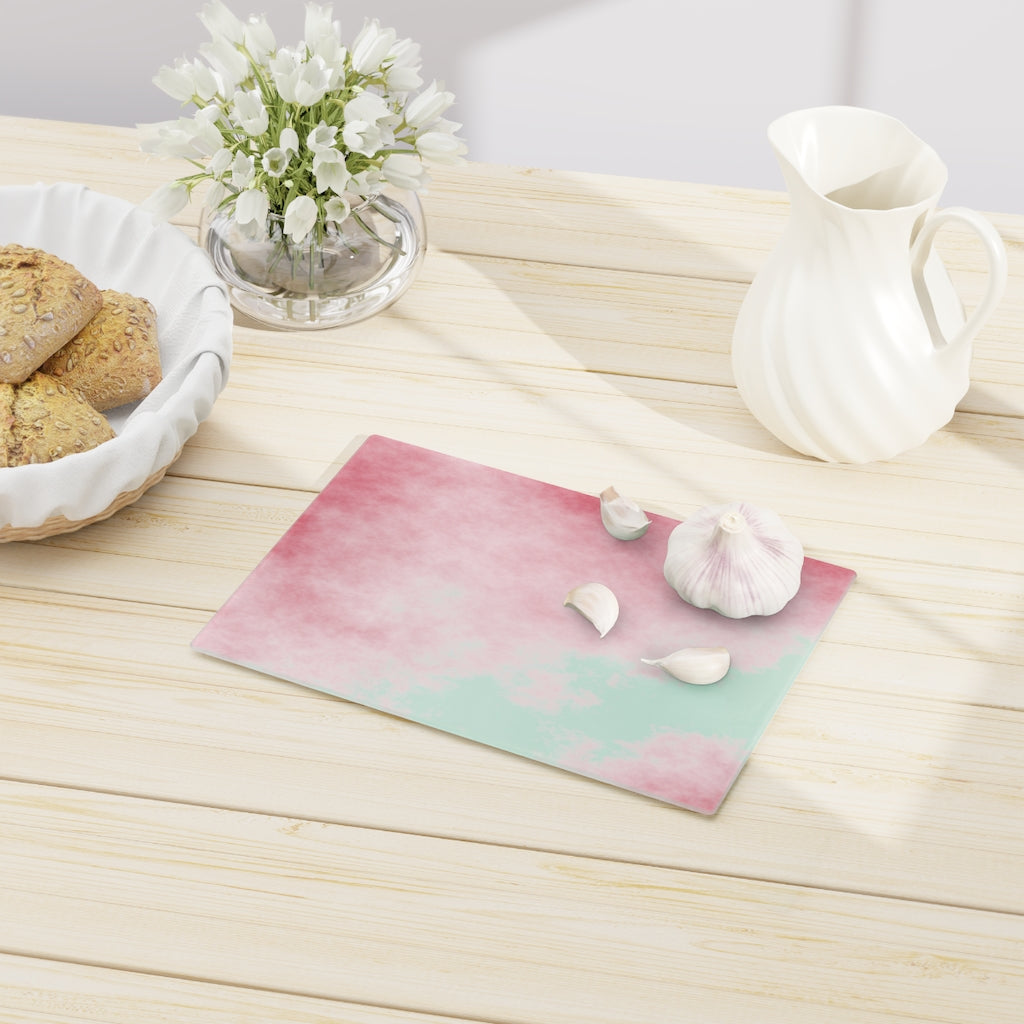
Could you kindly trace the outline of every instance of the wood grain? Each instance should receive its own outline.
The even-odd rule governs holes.
[[[561,772],[200,655],[187,647],[206,617],[189,610],[97,600],[65,603],[16,592],[0,603],[3,619],[25,639],[8,650],[9,684],[0,696],[0,776],[244,810],[269,810],[320,820],[621,860],[639,860],[712,873],[829,886],[837,884],[832,860],[848,865],[841,885],[857,891],[1024,912],[1024,822],[1013,812],[1018,796],[1010,781],[1024,773],[1024,754],[1017,745],[1018,710],[936,704],[923,668],[921,687],[888,689],[886,727],[880,728],[857,675],[846,688],[825,682],[828,663],[849,661],[850,648],[824,643],[775,718],[715,823]],[[68,624],[44,655],[33,637],[33,622],[57,616]],[[982,701],[988,677],[982,672],[960,692],[962,701]],[[921,863],[919,850],[940,846],[943,860]],[[574,808],[569,822],[556,812],[560,805]],[[1003,880],[997,895],[990,890],[992,877]],[[808,849],[828,851],[828,857],[808,857]],[[112,643],[120,654],[112,667],[109,655]]]
[[[0,899],[9,941],[19,949],[69,958],[87,936],[96,947],[98,966],[289,991],[352,1002],[398,1006],[419,1013],[436,1013],[439,994],[451,1015],[527,1022],[610,1024],[656,1022],[685,992],[694,1013],[710,1008],[721,1018],[795,1022],[821,1020],[877,1022],[896,998],[912,1002],[918,1019],[972,1022],[1016,1011],[1024,975],[1018,952],[1024,929],[1018,916],[919,904],[822,892],[666,869],[280,818],[14,784],[0,785],[0,868],[8,880]]]
[[[402,1009],[367,1006],[233,985],[217,985],[152,974],[102,968],[89,965],[0,954],[0,1024],[66,1024],[70,1021],[102,1022],[106,1024],[159,1024],[188,1019],[202,1020],[205,1024],[237,1024],[241,1021],[288,1024],[484,1024],[488,1022],[420,1014]]]
[[[440,171],[425,201],[431,246],[417,284],[388,312],[344,330],[295,334],[258,329],[238,316],[230,384],[166,478],[113,518],[72,534],[0,548],[0,1024],[275,1022],[363,1024],[640,1024],[681,1020],[769,1024],[1017,1024],[1024,997],[1024,572],[1024,217],[992,215],[1008,247],[1011,276],[1005,298],[975,343],[971,387],[951,422],[917,450],[877,466],[828,466],[789,452],[754,422],[731,385],[730,330],[748,283],[786,225],[785,194],[471,164]],[[374,432],[595,495],[611,483],[652,511],[681,518],[701,505],[741,497],[778,510],[814,556],[854,568],[858,578],[716,817],[705,818],[202,656],[188,643],[335,472],[355,439]],[[181,167],[141,154],[131,130],[0,117],[0,184],[77,181],[136,203]],[[970,234],[947,230],[939,244],[968,306],[985,287],[984,257]],[[195,239],[200,215],[194,205],[174,221]]]

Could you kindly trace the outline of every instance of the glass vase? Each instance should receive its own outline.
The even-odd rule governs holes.
[[[415,193],[394,191],[371,196],[354,207],[349,217],[341,223],[327,222],[319,238],[315,230],[301,244],[295,244],[284,233],[283,215],[269,213],[264,237],[253,239],[236,224],[229,209],[204,216],[202,243],[226,285],[234,308],[263,324],[288,329],[320,329],[352,324],[378,313],[396,301],[414,280],[426,250],[426,234],[421,205]]]

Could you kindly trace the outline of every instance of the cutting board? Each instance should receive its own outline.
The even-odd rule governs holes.
[[[654,514],[647,534],[634,541],[615,540],[602,526],[598,498],[382,437],[367,437],[306,510],[195,638],[193,646],[201,652],[529,758],[705,814],[715,813],[855,577],[848,569],[806,557],[797,596],[776,615],[735,620],[685,604],[663,578],[667,537],[678,521]],[[689,686],[642,662],[691,646],[725,646],[733,657],[729,673],[715,685]],[[621,607],[618,622],[604,637],[564,600],[574,586],[599,581],[614,591]]]

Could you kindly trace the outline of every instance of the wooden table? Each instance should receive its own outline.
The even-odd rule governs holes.
[[[0,547],[0,1022],[351,1024],[551,1024],[1020,1022],[1024,1014],[1024,217],[994,216],[1010,250],[1011,286],[975,346],[974,385],[951,424],[918,450],[883,465],[823,465],[783,449],[750,418],[730,382],[730,329],[746,286],[781,230],[788,208],[783,194],[470,164],[440,173],[426,202],[432,244],[419,281],[390,312],[345,330],[287,335],[237,325],[231,383],[166,480],[109,521],[45,541]],[[856,582],[716,817],[699,816],[195,654],[189,641],[320,490],[352,438],[376,432],[593,494],[612,483],[648,508],[681,518],[702,504],[739,497],[776,509],[813,554],[857,570]],[[139,153],[130,130],[0,118],[0,184],[72,180],[138,202],[177,169]],[[941,243],[966,296],[981,293],[983,258],[970,239],[949,232]],[[195,235],[195,209],[180,224]]]

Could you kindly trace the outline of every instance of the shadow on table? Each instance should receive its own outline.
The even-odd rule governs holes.
[[[463,256],[513,302],[523,315],[566,354],[563,363],[584,370],[595,385],[626,397],[658,416],[715,439],[798,462],[813,461],[785,446],[764,429],[748,411],[735,389],[730,358],[733,323],[761,255],[750,256],[752,248],[772,245],[784,222],[777,202],[766,200],[755,246],[710,245],[699,238],[708,223],[722,224],[724,236],[736,232],[726,199],[709,188],[710,211],[700,207],[700,196],[680,196],[652,181],[653,200],[665,210],[664,220],[637,212],[622,195],[597,193],[601,177],[545,171],[534,196],[529,173],[515,177],[501,205],[514,208],[515,218],[502,227],[511,240],[508,260],[488,256],[488,239],[475,240],[471,227],[461,226],[440,239],[439,249]],[[531,389],[529,355],[520,360],[505,358],[487,366],[498,380]],[[622,442],[614,421],[593,419],[584,426],[596,436]],[[605,231],[593,212],[608,209]],[[444,339],[449,348],[459,346],[457,336]],[[559,402],[558,394],[545,394],[545,403]],[[474,358],[477,351],[466,348],[465,357]],[[579,408],[565,414],[580,419]],[[422,329],[437,333],[425,322]]]
[[[914,858],[933,855],[946,841],[944,829],[962,835],[956,868],[999,878],[1014,870],[1007,849],[1024,854],[1023,830],[1006,828],[1003,846],[965,837],[979,791],[1002,785],[982,764],[983,731],[999,727],[1003,741],[1011,735],[1005,713],[1024,709],[1024,694],[1011,694],[1008,683],[1016,652],[977,649],[977,633],[951,616],[944,604],[910,599],[881,580],[863,579],[880,632],[884,623],[904,621],[917,639],[887,656],[885,642],[866,635],[856,649],[868,648],[863,678],[841,673],[827,686],[797,683],[787,701],[799,702],[802,688],[837,716],[820,722],[820,736],[835,736],[835,762],[826,753],[816,769],[790,764],[774,779],[748,768],[736,785],[754,799],[791,809],[794,823],[814,819],[811,830],[793,829],[794,863],[812,855],[852,857],[865,865],[865,891],[974,906],[986,905],[985,886],[946,889],[942,872],[923,872],[915,879]],[[529,269],[537,289],[511,276],[506,261],[481,258],[473,265],[504,290],[523,313],[599,383],[688,428],[720,441],[776,456],[784,466],[823,465],[788,449],[762,428],[745,408],[733,385],[729,360],[733,323],[751,276],[724,248],[702,244],[680,218],[679,246],[687,249],[710,289],[715,287],[714,308],[699,305],[701,276],[665,272],[662,278],[678,280],[678,305],[667,304],[647,315],[633,304],[622,330],[634,332],[634,344],[596,341],[577,325],[601,318],[587,303],[600,300],[600,287],[587,286],[611,246],[596,249],[591,261],[581,267],[579,288],[568,288],[557,302],[544,292],[545,264],[554,262],[548,242]],[[920,732],[908,711],[911,736],[887,735],[887,750],[844,765],[843,745],[862,741],[842,718],[843,708],[861,706],[861,692],[872,692],[875,708],[884,708],[890,694],[896,707],[920,709]],[[681,480],[696,496],[706,491],[706,485],[680,463],[677,451],[638,448],[634,455],[662,476]],[[948,692],[935,693],[918,664],[932,658],[962,658],[964,675],[944,673]],[[563,410],[596,439],[622,444],[614,421],[592,417],[587,423],[577,405]],[[1001,445],[978,434],[977,441],[1024,470],[1024,445]],[[529,371],[506,361],[493,369],[504,381],[530,389]],[[681,844],[716,827],[716,819],[691,822],[689,815],[680,827]],[[634,222],[634,236],[665,240],[665,224]],[[995,415],[1020,416],[1017,411],[976,386]],[[699,336],[695,345],[672,351],[671,338],[692,330]],[[878,474],[892,481],[894,497],[903,493],[900,475],[883,466]],[[548,236],[560,227],[546,208],[538,215]],[[611,316],[631,298],[621,292],[605,303]],[[828,869],[816,862],[814,884],[829,888]],[[973,436],[966,417],[957,417],[948,430]],[[786,773],[809,778],[807,788],[794,788],[785,782]],[[665,381],[675,381],[680,395],[678,404],[666,399]],[[611,198],[593,194],[580,197],[589,207]],[[814,680],[814,655],[800,679]],[[551,270],[552,281],[567,279],[564,267]],[[877,791],[878,812],[869,804],[871,792]],[[728,819],[733,794],[719,814]],[[572,189],[581,187],[575,174],[566,180]],[[910,677],[901,674],[901,663],[912,664]],[[1000,799],[989,793],[985,801],[990,807]],[[653,288],[665,298],[665,283]],[[852,466],[854,474],[875,471]],[[544,402],[564,401],[555,393]],[[534,214],[524,205],[523,218]]]
[[[1024,417],[1024,409],[1006,400],[991,386],[972,382],[969,397],[971,408],[983,408],[986,413],[957,412],[945,428],[946,432],[966,438],[985,448],[986,453],[1003,462],[1019,473],[1024,473],[1024,435],[1021,431],[1021,422]]]

